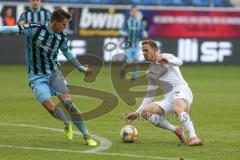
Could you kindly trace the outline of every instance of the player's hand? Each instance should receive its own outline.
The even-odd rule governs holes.
[[[125,117],[125,121],[128,125],[129,124],[133,121],[138,118],[138,113],[137,112],[133,112],[129,114]]]
[[[159,59],[158,62],[163,65],[168,63],[168,60],[165,58],[163,57]]]
[[[92,70],[89,68],[88,67],[85,71],[85,76],[91,77],[92,75]]]

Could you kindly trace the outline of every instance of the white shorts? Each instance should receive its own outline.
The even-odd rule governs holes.
[[[167,114],[173,111],[173,104],[174,100],[180,98],[185,100],[187,104],[188,110],[190,109],[190,106],[192,102],[193,98],[192,92],[190,88],[187,85],[183,85],[175,88],[173,88],[173,91],[172,91],[167,94],[166,94],[164,99],[160,101],[158,101],[152,102],[162,108],[164,110],[165,114]]]

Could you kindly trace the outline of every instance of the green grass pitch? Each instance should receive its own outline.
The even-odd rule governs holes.
[[[191,110],[191,116],[198,135],[203,139],[204,145],[199,147],[179,146],[176,136],[168,131],[154,127],[147,122],[140,119],[132,124],[139,130],[139,136],[135,143],[127,144],[121,142],[119,135],[120,130],[124,125],[122,118],[125,113],[135,111],[136,107],[141,103],[142,98],[137,98],[137,106],[128,106],[117,94],[111,82],[110,73],[110,67],[106,66],[102,70],[94,83],[87,83],[83,81],[83,75],[76,72],[72,73],[68,80],[71,84],[78,85],[101,90],[112,93],[120,99],[117,107],[113,111],[98,118],[87,121],[86,123],[91,133],[107,139],[113,144],[108,149],[94,154],[85,152],[93,148],[85,146],[81,135],[75,135],[72,142],[65,140],[63,132],[60,132],[48,129],[30,127],[25,125],[47,127],[62,130],[64,125],[50,116],[43,108],[35,98],[28,86],[24,66],[0,66],[0,83],[1,87],[0,96],[0,160],[13,160],[11,159],[23,160],[58,159],[56,160],[87,159],[94,160],[98,159],[111,160],[115,159],[119,160],[124,159],[154,159],[173,160],[184,159],[207,160],[238,160],[240,156],[239,148],[240,144],[240,67],[228,66],[230,67],[218,66],[183,66],[181,69],[184,76],[193,91],[194,99]],[[82,112],[88,111],[95,108],[102,101],[97,99],[81,96],[73,96],[73,100]],[[172,123],[177,123],[174,119]]]

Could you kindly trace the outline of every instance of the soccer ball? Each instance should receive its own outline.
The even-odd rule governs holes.
[[[137,129],[131,125],[126,125],[128,126],[124,126],[122,129],[121,128],[120,135],[122,142],[126,142],[131,143],[135,141],[137,139],[138,133]]]

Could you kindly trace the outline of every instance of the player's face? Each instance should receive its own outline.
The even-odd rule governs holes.
[[[39,8],[41,4],[41,0],[31,0],[31,5],[33,9],[38,9]]]
[[[62,22],[54,21],[53,22],[52,28],[53,32],[57,33],[62,32],[63,32],[64,28],[65,30],[68,22],[68,20],[69,19],[65,18],[64,19]]]
[[[133,18],[137,18],[138,10],[137,8],[132,8],[130,12],[131,17]]]
[[[149,61],[153,61],[152,62],[156,59],[156,50],[153,48],[148,44],[144,44],[142,47],[143,57],[144,55],[145,60]]]

